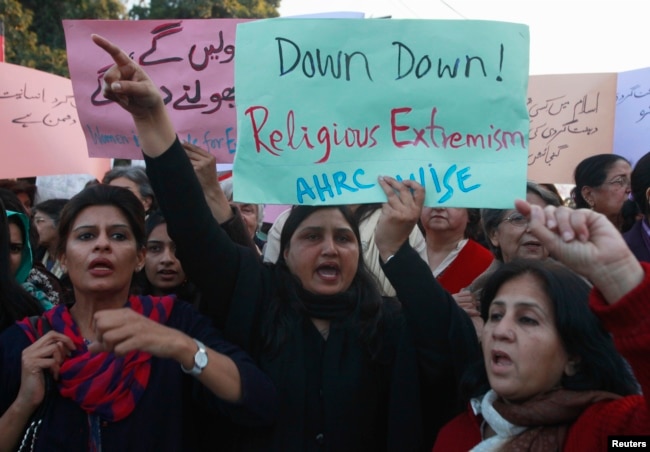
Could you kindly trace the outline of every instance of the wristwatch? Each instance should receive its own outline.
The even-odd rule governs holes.
[[[205,346],[203,343],[196,339],[193,339],[198,346],[198,350],[194,356],[194,365],[192,369],[187,369],[181,364],[182,371],[193,376],[199,376],[208,363],[208,357]]]

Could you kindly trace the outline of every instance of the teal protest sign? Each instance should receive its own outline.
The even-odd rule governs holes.
[[[529,59],[529,33],[526,25],[482,21],[311,19],[275,19],[239,24],[236,33],[235,83],[237,91],[238,146],[233,169],[234,197],[240,201],[275,204],[348,204],[386,201],[376,178],[381,175],[415,179],[427,188],[426,205],[503,208],[512,206],[515,198],[524,198],[527,165],[529,122],[526,106]]]

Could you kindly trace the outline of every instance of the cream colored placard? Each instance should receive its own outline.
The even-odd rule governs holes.
[[[612,152],[615,122],[617,73],[601,73],[599,74],[579,74],[530,76],[527,103],[530,120],[528,179],[542,183],[574,183],[573,172],[579,162],[592,155]]]

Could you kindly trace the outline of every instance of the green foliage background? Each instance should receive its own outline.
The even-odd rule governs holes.
[[[0,0],[0,21],[4,22],[5,36],[5,61],[59,75],[69,77],[66,55],[64,33],[62,23],[62,19],[119,19],[126,20],[149,19],[224,18],[260,18],[277,17],[280,0],[151,0],[147,2],[142,0],[129,8],[119,0]]]

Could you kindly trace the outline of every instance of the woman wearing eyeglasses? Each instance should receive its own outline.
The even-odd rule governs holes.
[[[486,237],[491,250],[498,261],[506,263],[518,258],[544,259],[548,257],[548,250],[529,232],[527,218],[514,209],[483,209],[481,213]],[[528,203],[544,207],[550,205],[557,206],[561,204],[557,196],[539,185],[528,181],[526,199]]]
[[[481,209],[481,214],[486,240],[495,258],[490,267],[473,281],[468,288],[469,296],[477,306],[477,310],[480,311],[480,299],[482,290],[489,277],[505,263],[520,258],[544,260],[549,257],[549,252],[536,237],[532,235],[528,227],[528,219],[513,207],[512,209]],[[529,204],[544,207],[551,205],[557,207],[561,205],[561,199],[554,193],[533,182],[527,182],[526,200]],[[476,322],[476,318],[472,317],[477,333],[481,336],[482,324]]]
[[[576,167],[574,172],[575,188],[570,192],[577,208],[588,208],[603,214],[621,231],[623,223],[622,207],[631,192],[630,183],[632,168],[628,160],[617,154],[598,154],[582,160]]]

